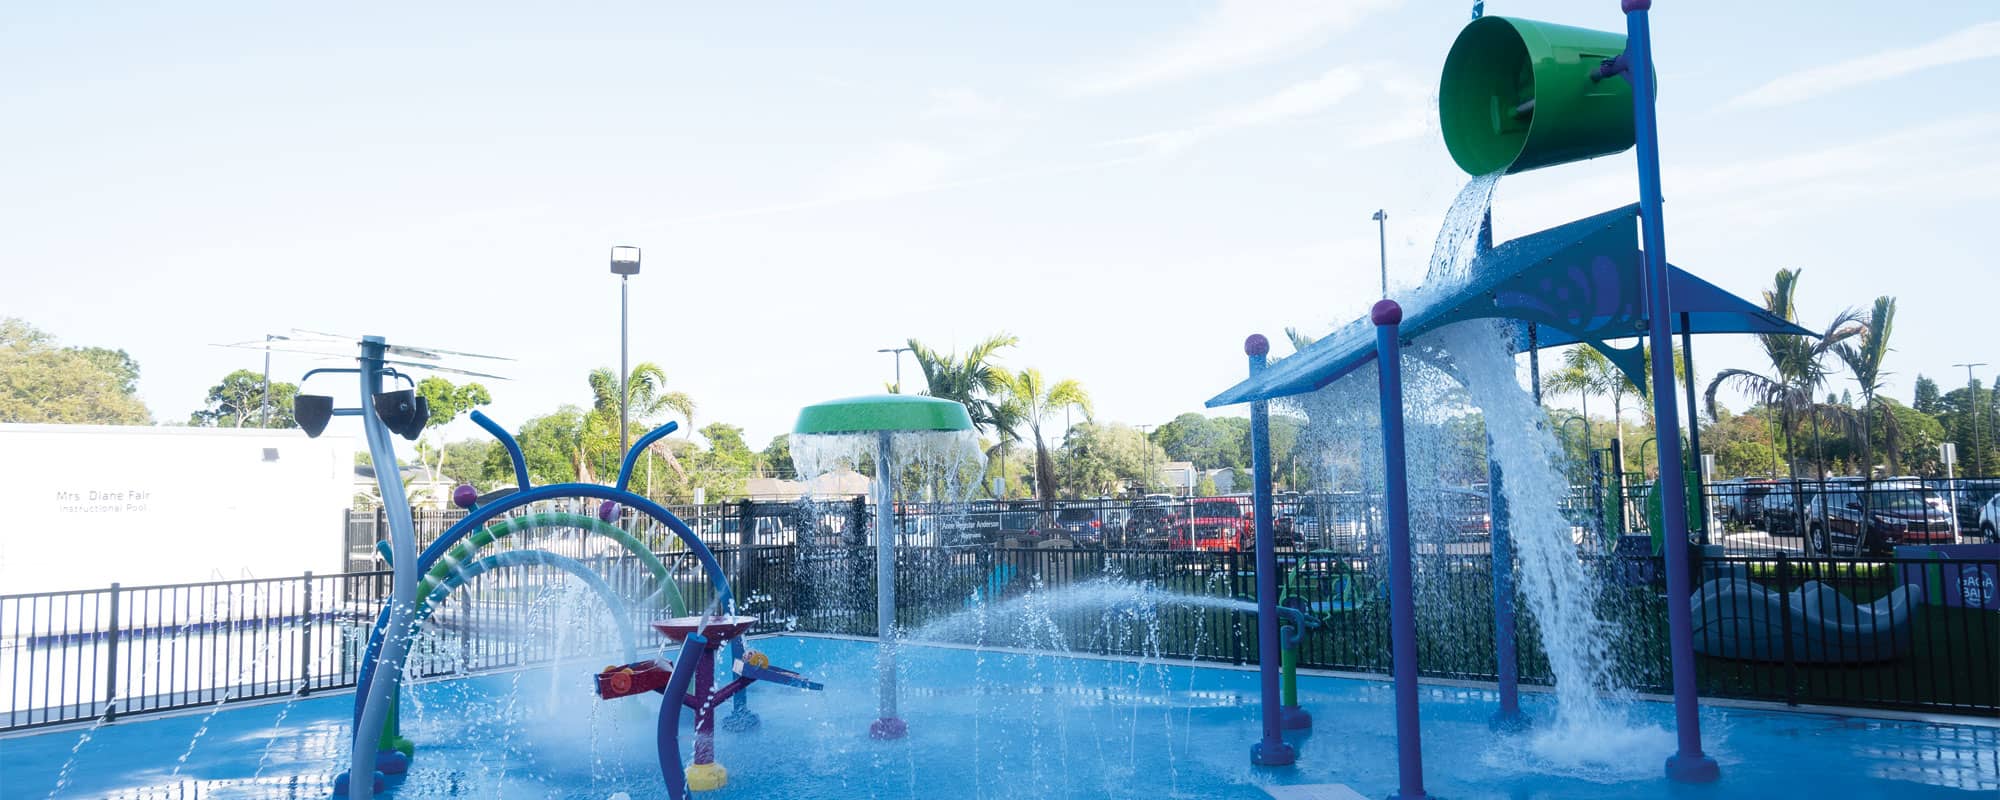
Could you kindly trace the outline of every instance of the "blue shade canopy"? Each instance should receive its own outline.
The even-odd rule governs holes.
[[[1451,287],[1421,287],[1405,303],[1401,333],[1407,341],[1454,322],[1484,318],[1517,321],[1516,350],[1526,350],[1526,325],[1535,325],[1537,348],[1584,342],[1596,346],[1636,380],[1643,380],[1644,369],[1636,348],[1611,348],[1604,342],[1641,336],[1646,330],[1643,266],[1637,243],[1637,205],[1630,205],[1525,236],[1477,254],[1468,271],[1469,278]],[[1300,394],[1320,389],[1375,358],[1374,325],[1360,318],[1206,402],[1213,407]],[[1670,267],[1670,293],[1677,312],[1687,312],[1692,333],[1764,333],[1813,334],[1676,267]],[[1675,332],[1682,328],[1676,312]]]

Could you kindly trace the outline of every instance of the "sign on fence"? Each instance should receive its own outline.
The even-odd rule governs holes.
[[[2000,611],[2000,575],[1994,560],[2000,559],[2000,544],[1974,544],[1976,545],[1903,546],[1895,548],[1897,559],[1922,559],[1938,563],[1901,563],[1902,582],[1923,587],[1923,602],[1948,607]]]

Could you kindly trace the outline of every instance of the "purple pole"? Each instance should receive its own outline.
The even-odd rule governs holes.
[[[1496,683],[1499,707],[1489,721],[1490,729],[1501,732],[1512,732],[1525,729],[1528,722],[1519,709],[1517,632],[1510,517],[1505,495],[1502,469],[1493,451],[1493,438],[1488,434],[1489,498],[1489,541],[1496,656]],[[1477,235],[1476,249],[1483,254],[1493,249],[1492,215],[1489,207],[1483,216]],[[1529,327],[1529,353],[1532,365],[1536,351],[1532,323]],[[1534,395],[1538,406],[1542,400],[1538,382]]]
[[[1393,300],[1383,299],[1373,306],[1371,317],[1376,326],[1382,439],[1385,461],[1385,516],[1390,564],[1391,636],[1398,758],[1399,790],[1390,800],[1423,800],[1422,760],[1418,709],[1417,658],[1411,554],[1399,334],[1402,310]]]
[[[1690,606],[1689,541],[1684,470],[1672,364],[1672,313],[1664,239],[1658,133],[1648,15],[1651,0],[1620,0],[1628,24],[1628,44],[1623,59],[1633,91],[1644,261],[1646,266],[1651,376],[1659,473],[1656,489],[1662,502],[1673,689],[1678,750],[1665,761],[1669,779],[1693,784],[1719,780],[1719,764],[1702,752]]]
[[[1257,621],[1262,725],[1262,739],[1251,747],[1251,763],[1262,766],[1287,766],[1296,762],[1296,750],[1281,739],[1282,721],[1279,675],[1281,664],[1277,602],[1277,567],[1272,526],[1272,491],[1268,401],[1259,399],[1251,404],[1251,428],[1256,574],[1258,613]],[[1245,340],[1244,350],[1249,360],[1249,374],[1254,377],[1267,366],[1269,342],[1262,334],[1253,334]]]

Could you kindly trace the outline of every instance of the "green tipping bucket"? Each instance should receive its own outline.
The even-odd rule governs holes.
[[[968,431],[973,427],[965,407],[958,402],[926,396],[889,394],[861,396],[828,401],[805,407],[800,413],[793,432],[803,434],[824,434],[893,431]]]
[[[1591,74],[1604,61],[1625,51],[1624,35],[1522,19],[1488,16],[1474,20],[1461,31],[1446,58],[1439,90],[1440,124],[1447,148],[1456,163],[1469,174],[1512,173],[1620,152],[1635,144],[1632,91],[1624,76],[1592,81]]]

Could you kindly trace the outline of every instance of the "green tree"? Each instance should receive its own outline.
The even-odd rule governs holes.
[[[1837,345],[1860,332],[1858,312],[1850,308],[1835,315],[1818,338],[1778,333],[1756,335],[1772,370],[1762,373],[1744,369],[1726,369],[1716,373],[1708,385],[1705,397],[1711,419],[1716,415],[1716,392],[1725,384],[1750,397],[1754,404],[1777,409],[1784,438],[1787,462],[1794,478],[1800,465],[1793,431],[1801,416],[1811,414],[1816,433],[1821,409],[1815,395],[1830,373],[1823,359]],[[1764,309],[1775,317],[1797,324],[1796,289],[1802,270],[1779,269],[1775,275],[1772,288],[1763,292]]]
[[[505,474],[493,474],[489,467],[494,464],[511,465],[502,445],[496,441],[485,439],[464,439],[443,444],[439,473],[454,484],[467,484],[483,489],[490,489],[501,485],[514,486],[511,466],[505,466]]]
[[[135,394],[140,367],[125,351],[100,348],[59,347],[51,336],[16,318],[0,318],[0,422],[132,425],[151,424],[151,414]]]
[[[1881,369],[1891,349],[1888,345],[1896,309],[1896,299],[1887,295],[1876,298],[1866,319],[1861,324],[1865,327],[1861,333],[1836,346],[1833,350],[1848,367],[1862,394],[1862,402],[1858,415],[1860,433],[1858,451],[1858,463],[1862,477],[1873,477],[1874,459],[1871,418],[1880,414],[1888,457],[1888,470],[1891,475],[1900,474],[1900,431],[1897,418],[1880,403],[1877,396],[1883,385],[1883,379],[1888,373]]]
[[[620,408],[618,373],[610,368],[596,368],[589,373],[588,382],[592,395],[592,406],[584,420],[583,450],[581,480],[596,481],[602,476],[614,476],[624,456],[627,443],[618,442]],[[671,412],[686,420],[685,434],[692,438],[696,405],[686,393],[668,390],[665,371],[654,362],[641,362],[629,371],[626,383],[626,414],[631,429],[628,435],[635,442],[661,415]],[[684,479],[687,474],[673,448],[656,442],[649,452],[668,463],[676,475]]]
[[[1162,487],[1158,467],[1165,460],[1163,451],[1136,428],[1117,424],[1103,425],[1087,421],[1071,428],[1066,434],[1057,460],[1059,477],[1069,496],[1115,496],[1123,494],[1129,486],[1148,491]]]
[[[1577,396],[1581,402],[1585,443],[1584,450],[1589,453],[1594,447],[1588,404],[1589,397],[1599,394],[1614,394],[1614,401],[1622,401],[1623,377],[1601,352],[1587,345],[1576,345],[1564,354],[1560,367],[1549,375],[1544,385],[1551,394]],[[1622,402],[1615,402],[1614,420],[1622,417]]]
[[[430,438],[430,431],[441,429],[462,414],[492,402],[491,395],[481,383],[470,382],[461,386],[441,377],[429,376],[418,382],[414,391],[425,399],[429,412],[422,438],[417,441],[418,455],[425,469],[433,476],[444,476],[452,473],[447,471],[446,465],[453,453],[452,448],[434,443]],[[484,452],[480,451],[480,459],[467,466],[475,468],[484,463]],[[456,474],[466,474],[463,469]]]
[[[1732,413],[1726,408],[1719,408],[1715,420],[1703,430],[1703,446],[1716,456],[1718,476],[1765,476],[1776,477],[1779,454],[1773,435],[1773,427],[1759,408],[1739,415]]]
[[[789,434],[781,434],[774,437],[758,455],[757,468],[761,474],[776,477],[788,477],[794,474],[795,469],[791,457]]]
[[[1242,417],[1213,418],[1190,412],[1181,415],[1154,430],[1150,438],[1164,450],[1170,460],[1191,462],[1199,469],[1241,469],[1249,464],[1249,419]]]
[[[1204,471],[1198,479],[1195,489],[1196,496],[1209,497],[1219,494],[1219,489],[1212,475]]]
[[[709,444],[708,449],[692,456],[691,482],[696,486],[704,487],[709,498],[714,499],[743,496],[758,455],[747,446],[741,428],[716,421],[699,431]]]
[[[1898,461],[1901,466],[1897,474],[1941,475],[1943,470],[1939,445],[1947,440],[1945,428],[1937,418],[1887,397],[1878,400],[1886,413],[1894,418],[1896,427],[1900,434]]]
[[[2000,430],[1995,427],[2000,421],[2000,406],[1996,406],[1996,392],[1988,390],[1976,377],[1965,387],[1948,392],[1940,398],[1941,412],[1936,416],[1944,431],[1957,446],[1959,469],[1965,475],[1990,476],[2000,461],[2000,446],[1996,446],[1996,440],[2000,440]]]
[[[1915,379],[1913,398],[1911,407],[1916,411],[1929,415],[1934,415],[1941,412],[1941,394],[1938,384],[1933,380],[1919,373]]]
[[[963,354],[941,352],[913,338],[907,342],[926,381],[925,395],[957,401],[965,406],[976,431],[994,435],[994,444],[987,451],[990,464],[998,475],[1007,473],[1011,445],[1021,440],[1019,430],[1026,411],[1007,395],[1007,373],[998,363],[999,352],[1018,344],[1018,338],[1003,332],[980,341]]]
[[[979,342],[964,353],[942,353],[913,338],[907,343],[926,381],[926,395],[955,401],[965,405],[974,427],[979,431],[1000,433],[1003,437],[1015,426],[1003,424],[1006,411],[1000,407],[1006,400],[1008,376],[996,361],[1000,351],[1018,344],[1018,338],[1001,332]]]
[[[537,485],[576,481],[584,464],[583,443],[586,413],[576,406],[566,405],[552,413],[535,417],[526,421],[516,436],[523,453],[531,481]],[[488,451],[484,473],[491,480],[501,475],[508,484],[513,482],[512,462],[503,447]]]
[[[1057,412],[1072,408],[1080,410],[1088,422],[1092,414],[1091,399],[1080,383],[1071,378],[1050,382],[1037,369],[1027,368],[1004,378],[1008,397],[1022,413],[1023,420],[1030,430],[1036,453],[1036,479],[1038,494],[1045,508],[1052,508],[1057,492],[1057,474],[1043,434],[1042,424]]]
[[[231,428],[268,428],[287,429],[297,427],[292,404],[300,389],[296,384],[274,380],[268,388],[268,396],[262,373],[246,369],[239,369],[230,373],[208,390],[203,408],[190,414],[189,424],[193,426]]]

